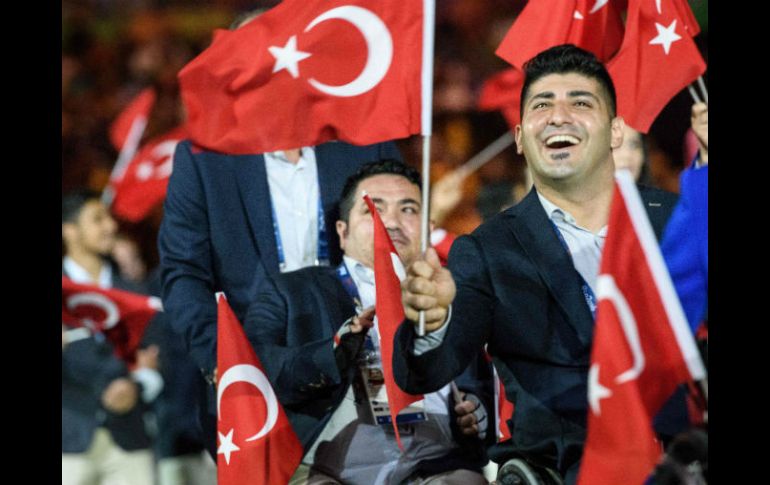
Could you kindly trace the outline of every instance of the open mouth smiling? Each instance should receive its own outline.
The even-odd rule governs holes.
[[[549,136],[545,141],[546,148],[553,149],[561,149],[570,147],[576,145],[580,143],[580,139],[572,135],[562,134]]]

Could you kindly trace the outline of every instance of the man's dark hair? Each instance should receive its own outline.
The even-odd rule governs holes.
[[[84,205],[91,200],[100,200],[100,193],[90,189],[77,189],[65,194],[62,198],[62,224],[76,221]]]
[[[398,175],[404,177],[421,189],[421,178],[419,172],[413,168],[395,159],[385,159],[369,163],[360,167],[356,173],[352,175],[347,179],[341,194],[339,206],[340,210],[340,220],[348,222],[350,212],[355,203],[356,191],[360,182],[373,176],[384,174]]]
[[[563,44],[543,51],[525,63],[523,67],[525,78],[521,92],[520,115],[522,119],[525,107],[525,101],[530,85],[541,78],[551,74],[562,74],[577,73],[597,81],[606,91],[610,99],[610,113],[613,118],[616,112],[616,92],[611,77],[603,64],[598,60],[594,54],[571,44]]]

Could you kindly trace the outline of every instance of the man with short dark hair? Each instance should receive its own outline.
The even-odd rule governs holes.
[[[143,416],[147,404],[155,399],[164,385],[157,370],[157,349],[137,351],[137,369],[130,374],[125,363],[114,355],[113,348],[102,334],[83,328],[68,328],[63,325],[62,344],[62,483],[76,485],[111,483],[122,483],[128,485],[148,485],[153,479],[153,458]],[[108,257],[115,243],[117,226],[97,192],[81,190],[66,194],[62,200],[62,234],[65,250],[61,273],[77,283],[90,284],[106,288],[113,287],[138,293],[137,287],[121,279]]]
[[[408,392],[428,392],[442,386],[460,372],[475,350],[486,343],[515,411],[507,420],[513,437],[490,450],[491,458],[501,464],[501,476],[514,469],[532,468],[543,476],[557,476],[571,484],[576,480],[585,439],[587,414],[587,379],[593,333],[595,300],[594,291],[614,187],[614,165],[611,151],[622,143],[623,120],[616,116],[615,88],[604,66],[590,53],[568,44],[543,51],[526,64],[521,99],[521,124],[515,127],[517,151],[525,156],[533,177],[534,189],[520,203],[490,219],[469,235],[457,238],[450,253],[448,269],[442,269],[432,251],[409,268],[403,299],[408,321],[398,330],[394,352],[394,371],[397,382]],[[669,196],[655,189],[641,193],[652,225],[659,238],[672,207]],[[426,337],[417,337],[413,324],[420,310],[426,310]]]
[[[421,202],[419,173],[398,161],[384,160],[365,165],[348,179],[342,192],[340,214],[336,227],[344,254],[343,263],[336,267],[311,267],[275,276],[272,284],[265,285],[249,308],[244,326],[306,451],[302,465],[291,483],[348,483],[352,484],[417,483],[432,479],[432,483],[487,484],[479,470],[487,463],[482,438],[495,435],[485,412],[494,408],[490,398],[483,407],[479,400],[491,396],[491,387],[485,392],[476,372],[489,372],[483,359],[477,359],[458,383],[459,388],[468,393],[460,404],[455,403],[447,386],[424,397],[426,418],[398,426],[405,452],[399,450],[391,424],[376,420],[377,404],[365,390],[374,388],[377,375],[382,373],[379,361],[379,338],[373,321],[375,297],[373,219],[361,194],[366,193],[371,197],[402,261],[408,264],[419,256]],[[334,336],[339,336],[339,344],[335,347]]]

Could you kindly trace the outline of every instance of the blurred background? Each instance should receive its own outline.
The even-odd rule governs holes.
[[[210,43],[214,29],[227,28],[237,16],[256,7],[270,8],[278,1],[214,0],[62,0],[62,192],[81,186],[103,191],[119,154],[108,138],[110,124],[140,90],[153,85],[158,96],[142,140],[148,140],[177,126],[183,117],[178,95],[177,72]],[[523,0],[437,0],[433,134],[431,180],[436,182],[510,129],[500,113],[477,110],[479,94],[485,80],[509,66],[493,53],[527,1]],[[468,233],[488,217],[518,200],[528,191],[524,161],[511,146],[462,182],[462,190],[442,217],[439,225],[454,233]],[[678,174],[690,159],[686,140],[692,100],[684,90],[663,110],[645,138],[646,166],[644,177],[648,184],[678,193]],[[143,265],[144,271],[158,265],[156,239],[163,208],[158,204],[149,216],[137,222],[119,221],[123,235],[135,242],[135,251],[126,257],[126,265]],[[690,5],[702,29],[695,41],[708,63],[708,0],[690,0]],[[416,136],[398,142],[406,160],[419,169],[421,161],[421,138]]]

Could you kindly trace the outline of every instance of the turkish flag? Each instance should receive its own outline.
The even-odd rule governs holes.
[[[493,367],[495,394],[496,420],[497,442],[501,442],[511,438],[511,431],[506,420],[513,416],[514,408],[513,403],[508,400],[505,392],[504,385],[495,368]]]
[[[619,7],[614,0],[530,0],[515,21],[496,51],[497,55],[521,70],[524,63],[539,53],[553,46],[569,43],[592,52],[604,62],[617,52],[623,38],[623,25]]]
[[[524,79],[524,73],[519,69],[514,67],[505,70],[494,75],[485,81],[482,86],[478,103],[478,109],[485,111],[491,111],[500,110],[505,118],[510,128],[515,128],[520,122],[520,97]]]
[[[174,152],[178,143],[187,137],[185,126],[181,126],[148,141],[128,164],[122,177],[111,182],[113,191],[115,195],[112,203],[111,209],[116,216],[130,222],[138,222],[147,216],[151,210],[161,203],[165,197],[168,182],[172,169]]]
[[[218,415],[217,484],[222,485],[285,485],[295,472],[303,457],[303,449],[265,373],[262,365],[248,341],[237,318],[224,297],[220,295],[218,299],[217,346],[217,405]]]
[[[705,378],[705,370],[658,246],[653,231],[632,177],[628,171],[621,171],[616,177],[616,184],[596,287],[598,305],[588,381],[589,412],[587,437],[577,484],[603,485],[618,484],[641,485],[651,473],[663,450],[655,439],[651,421],[679,384]]]
[[[679,12],[689,8],[685,3],[674,0],[661,0],[657,2],[650,0],[630,0],[625,35],[620,51],[606,65],[615,85],[618,98],[618,115],[623,117],[626,123],[638,131],[646,133],[658,114],[675,95],[705,72],[706,65],[697,47],[685,28],[686,23]]]
[[[134,98],[130,102],[112,123],[109,130],[109,138],[116,150],[121,151],[129,137],[129,133],[133,130],[139,130],[138,138],[135,140],[137,145],[143,132],[152,109],[156,100],[156,93],[152,87],[143,90]]]
[[[114,347],[116,355],[130,365],[135,362],[135,354],[148,323],[157,312],[163,309],[159,298],[116,289],[107,289],[92,285],[76,283],[62,275],[62,323],[70,327],[84,327],[95,333],[102,333]]]
[[[414,395],[404,392],[395,382],[392,369],[393,341],[398,327],[403,321],[405,317],[401,299],[401,282],[405,277],[406,273],[402,263],[374,204],[369,196],[365,194],[364,199],[372,215],[374,226],[374,269],[376,296],[375,310],[377,318],[377,324],[380,340],[381,359],[386,392],[393,426],[399,447],[403,448],[398,430],[396,417],[400,411],[414,402],[423,399],[423,395]]]
[[[360,146],[421,133],[421,86],[423,15],[422,2],[387,0],[286,0],[235,31],[218,31],[211,45],[182,69],[178,75],[183,99],[188,113],[190,138],[198,145],[210,150],[238,154],[262,153],[276,150],[316,145],[331,140],[343,140]]]

